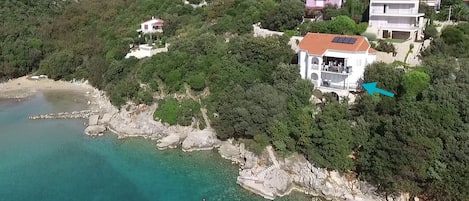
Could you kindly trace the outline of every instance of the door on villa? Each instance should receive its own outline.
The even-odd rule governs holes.
[[[390,34],[388,30],[383,30],[383,38],[389,38],[390,36]]]

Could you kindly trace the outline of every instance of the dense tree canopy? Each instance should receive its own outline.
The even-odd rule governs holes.
[[[358,24],[353,20],[349,17],[344,15],[339,15],[335,19],[327,21],[323,21],[315,22],[307,21],[299,26],[299,30],[300,34],[304,35],[309,32],[322,33],[342,34],[351,35],[355,35],[360,34],[366,31],[367,25],[366,23],[362,23]]]
[[[422,53],[423,63],[422,67],[403,74],[392,73],[392,67],[386,64],[376,64],[368,68],[364,79],[371,80],[379,79],[382,87],[398,93],[396,97],[392,100],[386,97],[375,99],[363,96],[354,108],[355,116],[358,125],[368,131],[370,136],[359,153],[361,177],[378,185],[383,191],[404,191],[433,200],[468,200],[469,196],[463,189],[469,187],[467,166],[469,147],[467,143],[468,132],[467,115],[468,102],[466,90],[469,86],[466,78],[468,69],[467,59],[460,58],[464,53],[457,50],[468,40],[467,24],[463,24],[448,27],[443,30],[442,37],[434,40],[429,48]],[[388,110],[382,110],[386,106],[393,105]],[[362,119],[368,120],[363,123]]]
[[[263,27],[272,30],[282,31],[286,30],[290,30],[295,28],[302,22],[304,13],[304,2],[297,0],[282,0],[276,7],[265,16],[261,23]]]
[[[53,4],[48,1],[34,1],[6,0],[0,2],[0,16],[2,16],[2,25],[0,29],[0,81],[9,78],[20,76],[35,70],[39,67],[39,62],[43,59],[46,52],[50,51],[48,44],[42,37],[45,34],[39,24],[47,24],[56,16],[63,6],[68,3],[60,1]]]

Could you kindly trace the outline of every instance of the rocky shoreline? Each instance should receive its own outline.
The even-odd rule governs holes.
[[[151,106],[131,104],[119,110],[115,108],[111,111],[103,110],[101,115],[90,117],[90,124],[86,130],[90,130],[98,132],[84,132],[89,135],[100,136],[104,130],[108,130],[116,134],[120,139],[130,137],[142,137],[156,142],[157,149],[161,150],[181,147],[184,152],[217,149],[222,157],[240,165],[239,175],[236,182],[245,189],[271,200],[287,195],[294,190],[306,193],[310,195],[322,197],[328,200],[360,201],[406,201],[410,199],[406,194],[384,197],[376,193],[376,188],[369,184],[355,179],[340,175],[337,171],[331,171],[314,166],[301,155],[295,154],[283,159],[277,159],[272,147],[267,147],[263,154],[258,156],[252,152],[246,150],[244,143],[238,143],[233,140],[221,141],[217,139],[215,131],[211,127],[201,130],[185,126],[172,126],[153,119],[153,112],[157,107],[157,103]],[[109,103],[102,93],[99,99]],[[114,108],[106,104],[103,108]]]
[[[90,98],[89,106],[92,113],[87,113],[81,118],[88,118],[88,125],[83,134],[95,137],[103,135],[105,131],[110,131],[116,134],[119,139],[131,137],[141,137],[154,141],[158,150],[181,147],[186,152],[217,149],[222,157],[239,165],[239,175],[236,182],[244,188],[265,198],[270,200],[287,195],[293,190],[324,198],[328,200],[359,201],[406,201],[410,199],[409,194],[404,194],[385,197],[376,193],[376,188],[365,182],[341,175],[336,171],[330,171],[314,166],[301,155],[295,154],[286,158],[278,159],[271,147],[267,147],[262,154],[258,155],[245,149],[245,145],[232,140],[222,141],[218,140],[215,131],[209,127],[201,130],[186,126],[172,126],[153,119],[153,113],[157,107],[157,103],[151,106],[130,104],[119,109],[113,106],[103,92],[96,89],[85,92]],[[56,116],[50,114],[47,118]],[[61,114],[65,116],[66,112]]]

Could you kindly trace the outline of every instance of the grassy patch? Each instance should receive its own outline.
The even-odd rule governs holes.
[[[172,98],[168,98],[168,99],[161,100],[158,107],[154,113],[154,118],[156,119],[160,119],[164,122],[169,123],[167,124],[173,125],[177,124],[178,116],[179,104],[176,99]]]
[[[154,119],[160,119],[165,122],[171,125],[178,125],[187,126],[191,125],[193,116],[194,117],[199,119],[203,119],[200,110],[200,104],[197,102],[190,99],[186,99],[179,103],[176,99],[172,98],[167,98],[159,102],[159,106],[154,113]]]

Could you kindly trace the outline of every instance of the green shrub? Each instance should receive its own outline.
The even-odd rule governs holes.
[[[160,119],[164,122],[165,122],[171,125],[176,125],[177,123],[178,118],[179,104],[176,99],[172,98],[168,98],[168,99],[161,100],[158,107],[154,113],[154,117],[156,120],[156,118]]]
[[[376,50],[388,53],[393,53],[393,56],[395,56],[396,52],[395,46],[392,43],[384,41],[385,40],[380,39],[379,38],[378,43],[376,47]]]
[[[424,31],[424,37],[425,41],[427,39],[436,38],[438,36],[438,32],[435,26],[431,25],[427,25]]]
[[[367,30],[368,26],[368,23],[364,22],[362,22],[356,25],[357,29],[357,31],[359,34],[363,33]]]
[[[425,89],[429,86],[430,82],[431,79],[429,75],[424,72],[416,71],[412,71],[405,74],[404,73],[403,80],[403,86],[405,90],[406,95],[409,97],[414,98]]]
[[[123,97],[116,93],[111,93],[110,96],[110,100],[112,104],[120,107],[121,105],[125,104],[125,99],[124,101]]]
[[[139,91],[137,95],[136,102],[138,104],[143,104],[141,103],[148,105],[149,105],[153,102],[153,98],[151,93],[147,91],[143,90]]]
[[[200,104],[197,102],[191,99],[185,99],[181,104],[178,110],[178,124],[180,125],[187,126],[191,125],[192,121],[192,118],[195,117],[200,119]]]
[[[256,144],[259,144],[259,146],[264,147],[265,147],[270,144],[270,139],[268,135],[266,134],[259,134],[254,136],[254,141],[258,143]]]
[[[116,105],[117,106],[123,105],[128,100],[133,100],[137,95],[140,89],[139,84],[129,79],[125,79],[127,80],[122,80],[117,83],[118,84],[110,85],[110,91],[109,91],[111,99],[112,104]]]
[[[290,38],[291,37],[297,35],[297,31],[291,30],[285,30],[284,33],[284,35]]]
[[[189,76],[187,81],[191,88],[198,91],[202,91],[205,87],[205,77],[204,73],[200,73],[196,74],[193,74]]]
[[[159,106],[156,110],[154,114],[154,118],[157,118],[171,125],[176,125],[188,126],[192,124],[192,119],[193,117],[201,119],[200,108],[200,104],[197,102],[190,99],[186,99],[179,103],[176,99],[172,98],[168,98],[160,101]]]

